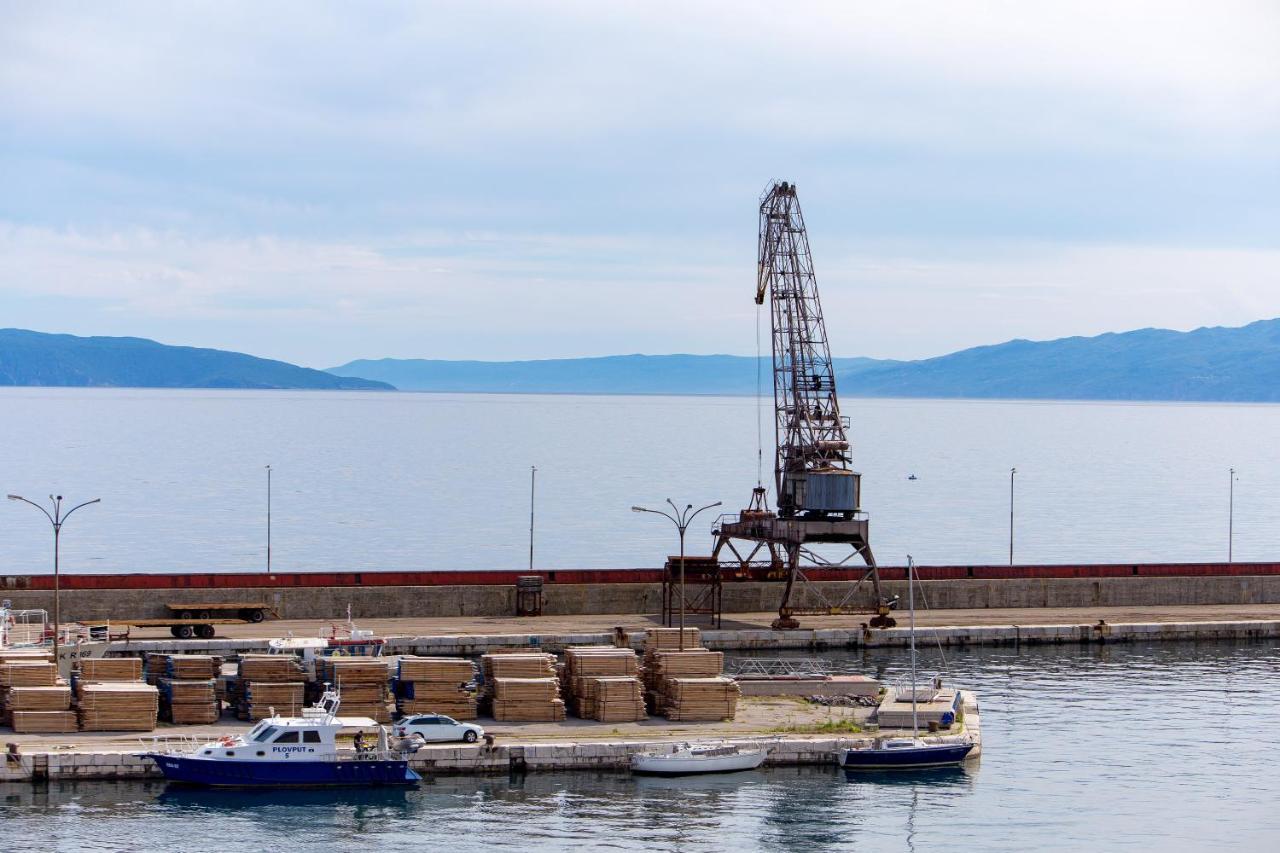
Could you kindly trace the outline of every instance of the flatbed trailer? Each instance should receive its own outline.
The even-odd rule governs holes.
[[[237,615],[232,621],[256,623],[261,622],[269,616],[278,617],[276,610],[261,602],[241,601],[237,602],[189,603],[166,603],[165,607],[181,620],[199,619],[204,623],[209,623],[217,615],[233,612]]]

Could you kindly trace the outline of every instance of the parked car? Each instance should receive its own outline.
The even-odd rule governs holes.
[[[468,743],[474,743],[485,735],[482,726],[457,721],[448,716],[435,714],[416,714],[405,717],[393,726],[393,733],[400,737],[420,736],[425,742],[439,742],[462,741]]]

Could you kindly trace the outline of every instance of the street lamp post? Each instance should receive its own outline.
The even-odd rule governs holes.
[[[679,585],[680,593],[679,628],[679,650],[684,652],[685,622],[685,533],[692,520],[702,511],[722,505],[719,501],[694,510],[692,504],[687,504],[683,510],[679,509],[669,497],[666,502],[672,506],[672,513],[635,506],[631,506],[632,512],[641,512],[661,515],[672,521],[678,530],[680,546],[680,566]]]
[[[50,495],[53,510],[52,514],[39,504],[18,495],[8,494],[8,499],[27,503],[42,512],[52,525],[54,536],[54,585],[53,644],[54,662],[60,669],[59,637],[60,615],[60,588],[59,553],[60,531],[65,522],[76,510],[91,504],[99,503],[101,499],[94,499],[74,506],[64,514],[62,510],[63,497]]]
[[[1234,516],[1234,484],[1236,480],[1236,470],[1232,467],[1229,471],[1229,543],[1228,562],[1233,563]]]
[[[265,468],[267,476],[267,499],[266,528],[266,570],[267,574],[271,574],[271,543],[272,487],[272,468],[269,463]]]
[[[529,551],[529,571],[532,575],[534,560],[534,520],[536,476],[536,466],[531,466],[530,503]]]
[[[1010,469],[1010,516],[1009,539],[1009,564],[1012,568],[1014,560],[1014,477],[1017,472],[1016,466]]]

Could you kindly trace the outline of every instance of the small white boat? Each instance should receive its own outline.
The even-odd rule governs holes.
[[[684,744],[674,745],[672,751],[639,753],[631,757],[631,769],[633,773],[640,774],[668,776],[735,772],[755,769],[761,766],[768,754],[766,746],[748,746],[716,744]]]

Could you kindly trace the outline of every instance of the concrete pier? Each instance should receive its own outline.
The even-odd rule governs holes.
[[[921,644],[955,647],[1179,641],[1254,640],[1280,638],[1280,619],[1257,619],[1111,623],[1102,619],[1087,624],[917,626],[917,641]],[[395,636],[394,620],[381,620],[384,624],[369,625],[387,635],[386,653],[437,656],[473,656],[504,649],[530,648],[559,653],[567,646],[613,644],[616,632],[551,630],[546,632],[470,633]],[[905,648],[910,640],[907,628],[870,630],[860,627],[816,628],[781,632],[763,628],[701,631],[702,644],[708,648],[726,651],[821,651],[826,649]],[[182,640],[161,637],[113,642],[107,645],[107,655],[137,655],[144,652],[229,654],[268,651],[268,636],[282,636],[278,622],[250,626],[259,637]],[[624,628],[628,644],[637,650],[644,646],[645,627]],[[618,616],[620,622],[637,618]]]
[[[550,771],[626,771],[635,753],[667,747],[674,742],[714,740],[730,744],[768,744],[770,751],[765,766],[835,765],[844,749],[870,747],[874,737],[895,734],[885,729],[875,735],[855,734],[839,737],[773,731],[785,719],[775,714],[771,720],[755,720],[755,731],[727,730],[724,724],[671,724],[655,719],[649,725],[585,723],[567,724],[535,724],[518,727],[524,730],[501,734],[493,748],[482,745],[430,745],[419,751],[409,763],[423,775],[482,775]],[[90,780],[157,779],[163,777],[150,760],[137,757],[149,737],[144,735],[126,746],[119,740],[104,743],[103,736],[51,735],[47,736],[15,736],[22,749],[17,758],[0,759],[0,783]],[[972,738],[976,745],[968,760],[975,760],[982,754],[981,727],[977,696],[965,690],[963,730],[923,736],[929,742],[957,742],[963,737]],[[215,737],[217,733],[243,730],[243,725],[200,727],[201,736]],[[831,709],[866,719],[871,709],[849,709]],[[156,733],[184,736],[183,726]]]

